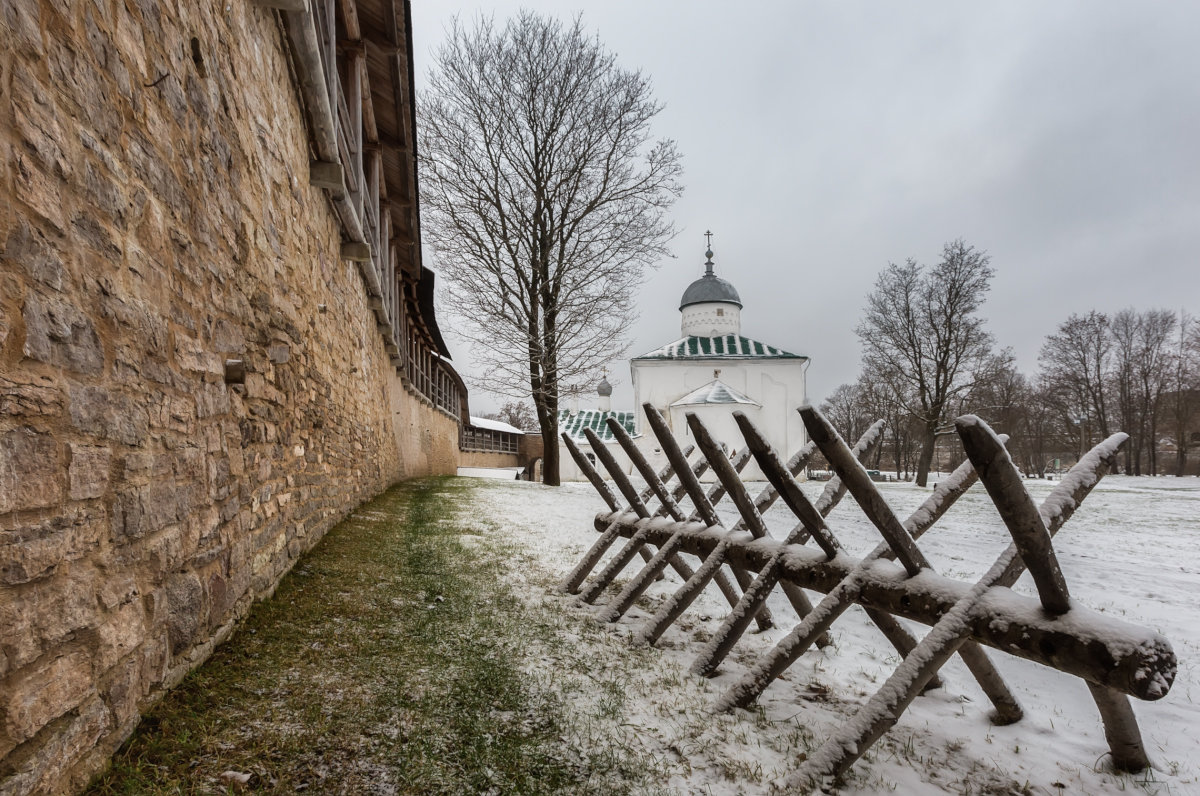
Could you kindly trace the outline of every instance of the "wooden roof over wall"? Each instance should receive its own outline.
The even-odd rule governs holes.
[[[342,33],[349,40],[362,42],[370,95],[362,97],[371,110],[363,118],[374,121],[374,126],[368,122],[366,136],[368,146],[380,148],[383,161],[385,206],[392,219],[393,243],[399,255],[401,271],[414,278],[421,278],[420,234],[416,158],[415,105],[412,54],[411,7],[409,0],[341,0],[342,19],[347,27]]]

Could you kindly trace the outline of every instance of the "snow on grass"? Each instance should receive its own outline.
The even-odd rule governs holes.
[[[653,649],[638,648],[627,641],[681,583],[673,572],[646,591],[626,617],[611,626],[592,619],[642,565],[637,558],[593,608],[554,589],[596,538],[592,518],[606,507],[587,483],[556,488],[491,481],[473,490],[482,519],[523,553],[513,576],[522,580],[530,607],[550,612],[557,635],[568,640],[525,666],[531,681],[562,695],[574,720],[567,741],[583,750],[600,743],[636,757],[668,792],[716,794],[767,793],[879,689],[900,660],[859,608],[852,608],[832,627],[833,645],[807,653],[749,709],[714,715],[709,708],[764,650],[784,636],[796,619],[782,594],[774,593],[768,603],[781,626],[764,633],[747,633],[711,681],[688,674],[688,668],[729,608],[711,585]],[[946,686],[917,699],[892,730],[853,767],[841,793],[1200,793],[1200,640],[1197,598],[1200,590],[1200,480],[1109,476],[1101,482],[1054,541],[1073,601],[1158,632],[1171,641],[1180,664],[1175,684],[1165,699],[1150,703],[1132,701],[1154,769],[1132,776],[1111,771],[1100,718],[1083,681],[994,650],[987,651],[1026,709],[1026,719],[1005,728],[989,724],[987,700],[957,657],[942,670]],[[918,543],[940,573],[974,583],[1012,541],[983,490],[976,485]],[[879,543],[879,536],[849,497],[829,515],[828,526],[852,555],[863,556]],[[898,516],[906,516],[930,496],[930,490],[903,483],[878,485]],[[775,535],[782,536],[796,521],[781,503],[764,514]],[[1027,481],[1035,501],[1041,502],[1059,482]],[[728,528],[737,518],[727,501],[718,510]],[[1033,596],[1032,582],[1024,575],[1013,591]],[[822,484],[803,484],[810,499],[816,499]],[[928,628],[909,623],[918,635]]]

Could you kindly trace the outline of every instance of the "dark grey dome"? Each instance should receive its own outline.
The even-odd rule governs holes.
[[[609,383],[606,378],[602,377],[602,381],[598,384],[597,391],[598,395],[602,397],[608,397],[612,395],[613,388]]]
[[[711,248],[705,252],[707,258],[705,274],[688,286],[681,299],[680,310],[690,305],[703,303],[718,302],[734,304],[740,308],[743,306],[738,293],[731,283],[714,275],[714,265],[712,261],[713,253]]]
[[[687,287],[681,299],[680,310],[689,305],[712,302],[720,302],[734,304],[741,308],[742,304],[738,292],[731,283],[711,273],[707,273]]]

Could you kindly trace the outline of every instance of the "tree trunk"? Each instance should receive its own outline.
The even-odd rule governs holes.
[[[921,450],[916,477],[916,484],[921,487],[927,486],[928,476],[936,447],[936,426],[931,424],[924,427]]]
[[[553,399],[535,390],[533,396],[540,431],[543,443],[543,476],[542,483],[553,486],[560,486],[560,451],[559,447],[557,417],[557,398]]]
[[[544,447],[543,468],[543,483],[547,485],[556,486],[560,485],[560,451],[557,436],[557,423],[553,422],[548,429],[545,425],[540,429]]]

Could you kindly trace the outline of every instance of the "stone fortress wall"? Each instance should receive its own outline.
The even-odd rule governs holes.
[[[148,0],[0,0],[0,240],[0,794],[55,793],[80,788],[136,725],[140,711],[209,654],[254,600],[267,596],[296,559],[354,507],[405,476],[454,471],[457,421],[405,390],[388,358],[355,265],[339,259],[340,227],[324,193],[308,185],[309,143],[276,15],[245,0],[216,3]],[[226,384],[228,359],[245,362],[244,384]]]

